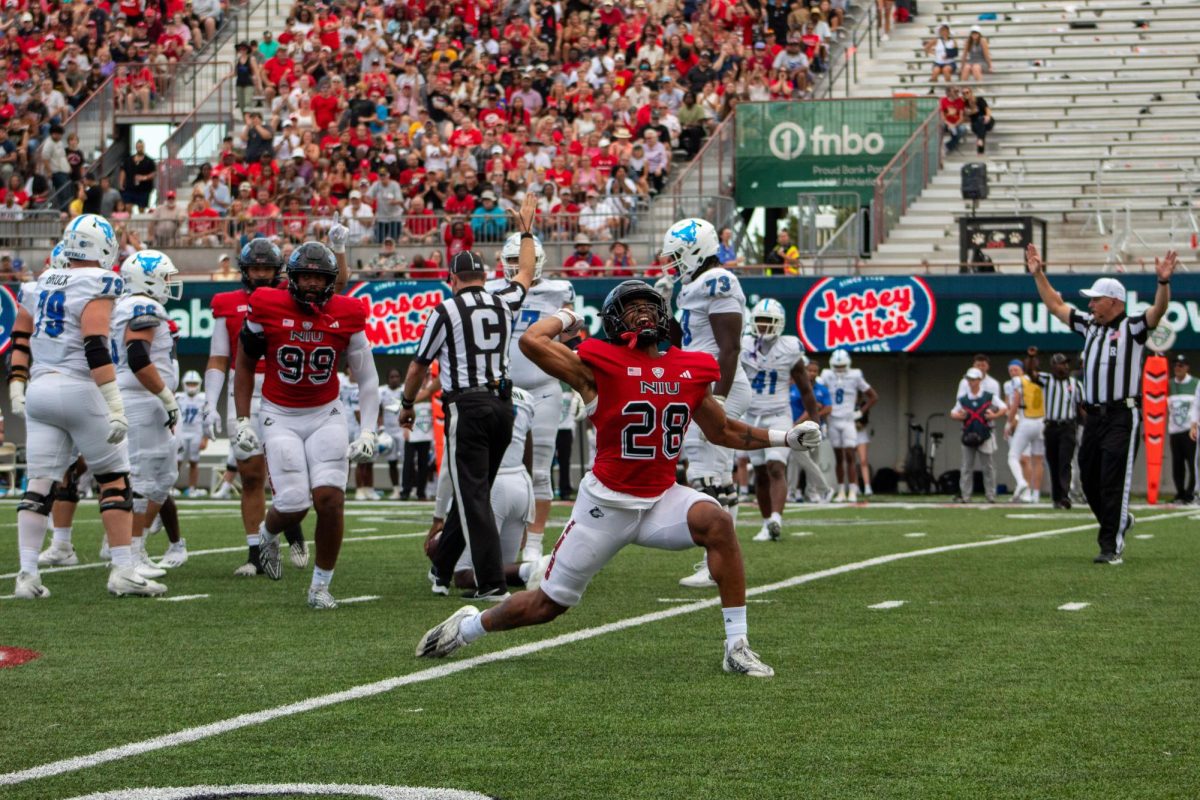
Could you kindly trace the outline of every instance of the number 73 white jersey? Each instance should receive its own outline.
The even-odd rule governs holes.
[[[85,307],[92,301],[99,298],[117,299],[123,291],[123,281],[116,273],[96,267],[81,267],[45,271],[36,282],[22,285],[18,301],[34,318],[34,328],[31,338],[32,365],[31,380],[49,372],[56,372],[91,381],[91,371],[87,364],[81,327],[81,317]]]
[[[798,362],[807,363],[801,343],[796,336],[779,336],[773,342],[760,344],[759,336],[743,335],[741,343],[740,361],[751,387],[749,414],[756,415],[790,412],[790,399],[791,369]]]
[[[677,304],[681,312],[679,321],[683,332],[683,349],[689,351],[701,351],[716,355],[718,348],[709,317],[716,314],[732,313],[744,316],[746,299],[737,277],[725,268],[711,268],[680,287],[677,298]]]

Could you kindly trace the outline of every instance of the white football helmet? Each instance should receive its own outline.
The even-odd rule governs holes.
[[[519,270],[519,260],[521,237],[521,233],[513,233],[507,237],[501,251],[501,260],[504,273],[507,279],[511,280],[516,276]],[[535,236],[533,240],[535,252],[534,280],[540,280],[546,258],[545,250],[539,238]]]
[[[719,243],[717,231],[712,224],[702,219],[688,218],[674,223],[664,235],[661,254],[666,263],[663,266],[664,275],[673,282],[683,279],[687,281],[693,273],[701,267],[707,259],[717,254]]]
[[[830,367],[839,372],[849,369],[851,365],[851,356],[845,349],[837,349],[832,354],[829,361]]]
[[[102,216],[93,214],[84,214],[74,218],[65,229],[62,241],[64,256],[73,261],[97,261],[103,269],[111,270],[116,262],[119,250],[114,230],[111,224]]]
[[[142,250],[129,256],[121,266],[120,274],[125,283],[126,291],[132,294],[143,294],[161,302],[171,299],[177,300],[182,297],[183,284],[179,277],[179,271],[168,256],[158,250]]]
[[[183,375],[182,382],[186,392],[190,396],[194,396],[198,394],[202,381],[200,374],[195,370],[189,370]]]
[[[754,334],[767,341],[774,341],[784,332],[786,316],[783,306],[777,300],[766,298],[757,302],[751,311],[751,317]],[[765,331],[762,326],[766,326]]]
[[[64,243],[60,241],[53,248],[44,269],[55,270],[70,268],[70,260],[63,251],[64,247]]]
[[[384,431],[378,433],[376,444],[376,454],[382,456],[387,456],[394,452],[396,448],[396,444],[392,435]]]

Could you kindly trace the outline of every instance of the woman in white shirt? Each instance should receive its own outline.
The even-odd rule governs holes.
[[[958,68],[959,49],[956,40],[952,38],[949,25],[943,23],[938,29],[938,36],[927,41],[924,46],[925,52],[934,56],[931,78],[931,83],[937,82],[939,75],[944,76],[945,82],[949,83],[953,81]]]

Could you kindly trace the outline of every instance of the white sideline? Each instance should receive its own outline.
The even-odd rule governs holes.
[[[389,692],[397,688],[447,677],[479,666],[520,657],[686,614],[720,606],[718,596],[505,649],[458,661],[446,662],[437,666],[297,702],[249,713],[172,733],[99,751],[93,754],[68,758],[0,775],[0,785],[11,785],[89,768],[138,755],[201,740],[272,720]],[[924,556],[1031,540],[1067,533],[1086,531],[1096,527],[1095,523],[1049,530],[888,554],[797,576],[773,583],[748,589],[747,596],[752,597],[880,565]],[[1139,524],[1195,514],[1194,509],[1138,519]],[[410,651],[406,643],[399,650],[406,659]]]

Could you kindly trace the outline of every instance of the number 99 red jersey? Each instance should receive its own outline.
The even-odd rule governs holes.
[[[361,301],[335,294],[315,315],[301,308],[285,288],[258,288],[250,295],[247,320],[262,327],[266,343],[265,361],[266,371],[263,387],[264,398],[280,406],[300,408],[320,407],[338,398],[337,366],[353,335],[366,329],[366,309]]]
[[[683,447],[684,435],[696,409],[720,374],[716,359],[706,352],[686,352],[673,347],[654,358],[642,352],[595,339],[587,339],[578,347],[578,355],[594,374],[598,396],[590,417],[596,429],[596,456],[592,474],[608,489],[640,497],[656,497],[667,491],[676,481],[676,466]]]

